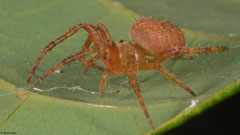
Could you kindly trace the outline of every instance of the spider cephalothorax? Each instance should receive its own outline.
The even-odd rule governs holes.
[[[228,47],[219,47],[213,48],[209,47],[195,48],[187,48],[186,45],[184,36],[181,30],[175,25],[167,21],[150,18],[143,18],[136,21],[131,28],[130,35],[132,39],[135,43],[134,44],[124,41],[122,41],[117,45],[113,42],[111,36],[105,26],[101,22],[95,26],[86,23],[82,23],[77,25],[72,28],[66,33],[46,46],[38,58],[29,76],[27,82],[27,86],[29,83],[34,73],[40,62],[46,54],[49,51],[59,43],[70,37],[80,29],[83,28],[89,33],[88,38],[83,46],[81,51],[68,57],[53,67],[34,84],[33,87],[37,85],[46,77],[56,70],[76,60],[79,60],[85,64],[84,72],[86,72],[89,67],[92,67],[98,70],[105,72],[100,83],[100,88],[101,96],[103,96],[107,78],[113,75],[118,75],[127,74],[129,78],[129,81],[132,86],[141,107],[150,125],[154,130],[154,125],[144,103],[140,92],[140,88],[136,78],[136,72],[139,70],[158,70],[168,78],[176,83],[187,91],[194,96],[197,95],[174,75],[167,71],[160,63],[169,59],[178,57],[184,54],[189,55],[204,53],[210,53],[220,51],[228,50]],[[106,68],[101,67],[94,64],[96,60],[101,60],[105,63]],[[91,54],[95,52],[98,54],[89,60],[85,60],[86,56]],[[146,56],[153,56],[154,58],[149,60]],[[90,48],[92,41],[94,45]]]

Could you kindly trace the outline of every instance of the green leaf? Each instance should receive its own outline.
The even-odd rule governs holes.
[[[81,0],[77,1],[71,0],[61,0],[49,1],[45,0],[37,1],[22,0],[21,3],[16,0],[12,0],[11,3],[7,0],[0,1],[0,98],[0,132],[15,132],[20,135],[23,134],[79,134],[142,134],[151,132],[151,128],[140,107],[132,89],[128,82],[127,76],[114,76],[108,80],[104,97],[100,97],[99,84],[103,73],[94,69],[90,68],[85,75],[82,73],[84,65],[77,61],[69,65],[62,68],[60,73],[54,73],[37,86],[38,89],[45,90],[45,92],[30,89],[25,86],[27,78],[36,59],[40,54],[43,48],[51,41],[62,35],[70,28],[79,23],[86,23],[96,24],[100,22],[104,23],[108,29],[116,43],[121,39],[129,41],[128,33],[132,23],[138,15],[122,7],[119,3],[106,0],[93,0],[89,1]],[[166,78],[162,74],[157,71],[139,71],[137,77],[141,88],[141,92],[149,112],[154,123],[158,128],[155,133],[162,133],[180,124],[211,106],[240,91],[240,81],[236,81],[239,77],[240,71],[239,50],[240,38],[209,34],[188,29],[183,29],[189,47],[208,46],[226,46],[232,48],[228,51],[211,54],[204,54],[196,56],[191,59],[185,56],[175,60],[171,60],[163,63],[164,66],[197,93],[198,97],[193,97],[182,88]],[[31,83],[33,83],[53,66],[63,59],[79,51],[87,38],[87,34],[84,30],[80,30],[79,32],[56,47],[44,58],[36,72]],[[198,103],[193,108],[189,108],[192,102]],[[103,65],[101,61],[97,63]]]
[[[200,0],[202,1],[196,0],[153,0],[149,1],[145,0],[117,0],[118,2],[137,13],[138,13],[144,16],[150,16],[158,18],[170,20],[175,22],[179,26],[194,30],[208,33],[221,35],[228,36],[240,36],[240,30],[239,23],[240,19],[239,15],[240,11],[239,4],[240,6],[240,1],[236,0]]]

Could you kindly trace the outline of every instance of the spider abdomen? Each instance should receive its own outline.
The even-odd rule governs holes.
[[[181,30],[175,25],[167,21],[155,19],[153,18],[143,18],[139,20],[138,20],[133,24],[131,28],[130,35],[132,39],[136,44],[137,45],[144,49],[147,54],[155,56],[165,56],[169,54],[169,52],[177,52],[181,48],[185,48],[185,39],[183,34]],[[179,55],[181,54],[177,54],[175,55]]]

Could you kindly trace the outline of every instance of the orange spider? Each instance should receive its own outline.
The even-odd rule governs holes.
[[[132,25],[130,33],[131,39],[136,43],[134,44],[128,42],[122,41],[117,45],[113,42],[111,36],[106,28],[102,23],[98,23],[95,27],[90,24],[82,23],[77,25],[72,28],[66,33],[57,39],[47,45],[38,58],[27,80],[27,86],[29,83],[34,73],[40,62],[46,54],[49,51],[59,43],[70,37],[80,29],[83,28],[89,33],[88,37],[81,51],[65,59],[53,67],[34,84],[33,87],[37,85],[45,78],[56,70],[67,64],[76,60],[79,60],[85,64],[84,73],[90,66],[98,70],[106,72],[103,76],[100,85],[101,96],[103,96],[107,78],[113,75],[120,75],[127,74],[130,82],[137,97],[139,103],[152,129],[155,129],[154,125],[141,96],[140,89],[136,76],[136,72],[139,70],[158,70],[168,78],[176,83],[194,96],[197,95],[174,75],[166,70],[160,63],[172,58],[176,58],[184,54],[189,55],[204,53],[210,53],[220,51],[228,50],[228,47],[219,47],[213,48],[209,47],[195,48],[187,48],[184,36],[181,30],[175,25],[167,21],[150,18],[143,18],[138,20]],[[93,63],[99,59],[103,61],[107,69],[96,65]],[[97,51],[97,55],[87,61],[85,57],[93,53]],[[153,56],[153,59],[149,59],[145,56]],[[90,48],[92,42],[95,44]]]

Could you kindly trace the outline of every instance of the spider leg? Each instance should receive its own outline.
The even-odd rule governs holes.
[[[99,23],[96,25],[96,29],[100,31],[102,38],[106,43],[107,45],[111,45],[113,42],[110,34],[107,29],[104,25],[105,24]],[[87,71],[90,66],[94,67],[95,69],[96,67],[93,63],[99,59],[101,58],[98,54],[96,57],[92,58],[93,59],[85,63],[86,64],[84,70],[84,74]],[[83,45],[83,49],[88,48],[91,43],[91,42],[88,41],[92,39],[88,39],[92,37],[88,37],[88,38],[84,46]],[[84,58],[81,60],[85,60]],[[102,68],[101,71],[103,71]],[[97,68],[99,68],[98,66]],[[105,69],[104,71],[106,71]]]
[[[167,69],[162,66],[158,63],[156,64],[152,63],[148,63],[148,64],[141,67],[140,66],[140,70],[159,70],[163,75],[176,83],[183,88],[192,95],[195,96],[196,96],[196,94],[180,80],[173,74],[167,71]]]
[[[94,62],[97,61],[100,57],[99,55],[94,56],[93,58],[88,61],[87,61],[87,63],[85,63],[86,64],[84,68],[84,70],[83,73],[85,73],[88,70],[89,67],[93,66],[94,68],[96,68],[96,69],[100,69],[101,71],[105,71],[106,69],[104,68],[102,69],[103,68],[95,65]],[[95,66],[94,65],[95,65]],[[96,66],[96,67],[95,67]],[[100,68],[101,68],[101,69]]]
[[[108,40],[108,41],[112,42],[112,38],[109,32],[105,26],[104,24],[100,23],[99,22],[96,26],[96,27],[100,32],[102,36],[102,37],[104,40]]]
[[[82,28],[83,28],[91,35],[91,39],[94,43],[95,44],[101,43],[102,41],[102,40],[99,34],[95,28],[89,24],[84,23],[80,23],[82,24],[79,24],[73,27],[67,32],[55,40],[49,43],[44,49],[41,53],[37,60],[36,61],[34,67],[33,67],[31,72],[29,76],[27,82],[27,86],[30,82],[32,77],[41,61],[48,51],[49,51],[54,47],[61,42],[65,40],[74,34],[79,30]]]
[[[102,79],[100,83],[100,91],[102,97],[104,94],[104,88],[106,85],[107,78],[111,76],[113,74],[110,72],[108,72],[102,76]]]
[[[86,69],[84,69],[84,73],[87,71],[90,66],[94,68],[95,69],[105,72],[107,69],[104,68],[94,64],[94,62],[92,63],[88,63],[90,62],[84,59],[80,59],[82,60],[78,59],[83,63],[87,65],[85,66]],[[86,66],[88,66],[87,69]],[[97,54],[97,56],[98,56],[98,55]],[[90,60],[91,60],[91,59],[90,58]],[[88,64],[89,64],[90,65],[88,65]]]
[[[196,96],[196,94],[189,88],[180,80],[173,74],[167,71],[167,69],[166,69],[162,66],[159,64],[158,63],[155,67],[155,69],[159,70],[160,72],[168,78],[176,83],[187,91],[194,96]]]
[[[135,56],[134,54],[129,54],[128,59],[127,66],[128,64],[128,75],[130,83],[132,86],[135,93],[137,97],[137,99],[147,119],[153,130],[154,129],[155,129],[154,125],[152,121],[145,105],[142,97],[140,92],[140,88],[136,77],[136,72],[138,69]]]
[[[90,66],[94,68],[95,69],[105,72],[107,70],[105,68],[95,65],[94,62],[90,63],[84,58],[82,58],[78,60],[80,61],[85,64],[86,64],[85,69],[84,70],[84,74]],[[82,48],[81,52],[83,52],[87,49],[88,49],[92,42],[91,36],[89,35],[88,34],[88,38],[85,43],[83,47]],[[86,68],[87,65],[89,67]]]
[[[216,48],[208,47],[204,47],[200,48],[185,48],[181,50],[179,50],[183,53],[191,56],[191,55],[203,53],[211,53],[221,51],[229,50],[229,48],[225,47],[214,47]]]
[[[81,52],[75,53],[77,54],[72,55],[67,58],[63,60],[59,63],[57,64],[53,67],[41,77],[41,78],[36,81],[32,87],[34,87],[39,84],[42,80],[48,76],[56,70],[67,64],[68,64],[78,59],[86,56],[92,53],[97,51],[97,48],[93,48],[95,47],[92,48],[87,50],[83,53]]]
[[[106,27],[101,23],[99,23],[98,25],[97,23],[97,28],[100,32],[104,41],[105,41],[105,44],[103,45],[107,46],[108,49],[111,50],[109,54],[110,54],[111,60],[111,62],[112,60],[111,65],[120,65],[119,64],[121,60],[120,59],[118,47],[116,45],[112,40],[111,36]],[[104,54],[99,53],[99,55],[105,56],[104,55]],[[108,67],[105,63],[105,65],[109,68],[110,65],[108,65]],[[104,58],[101,59],[104,61]],[[112,68],[115,66],[111,66]],[[111,69],[114,70],[116,69]]]
[[[92,39],[90,34],[89,34],[87,39],[84,45],[85,46],[83,46],[81,51],[83,51],[89,48],[92,42]]]

